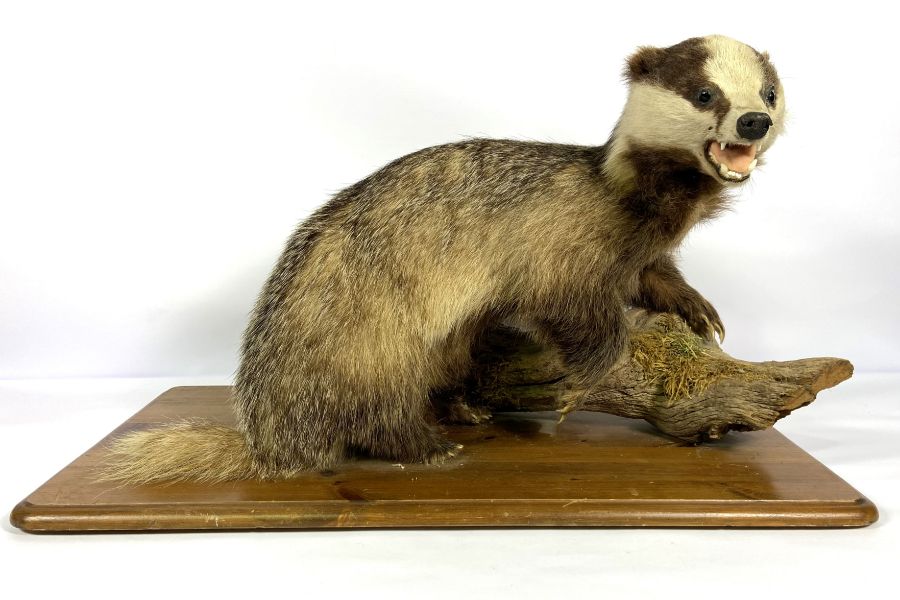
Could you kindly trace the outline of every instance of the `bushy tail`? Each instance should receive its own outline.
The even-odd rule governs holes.
[[[214,482],[250,478],[256,474],[244,437],[234,429],[205,422],[188,420],[150,429],[130,432],[113,440],[108,446],[108,455],[98,475],[100,481],[116,481],[128,484],[140,484],[185,481]]]

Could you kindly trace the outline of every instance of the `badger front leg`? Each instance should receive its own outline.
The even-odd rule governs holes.
[[[621,298],[604,296],[591,302],[590,306],[569,312],[562,317],[542,319],[538,326],[540,336],[558,347],[568,372],[559,409],[561,422],[568,413],[580,408],[586,398],[600,383],[622,356],[627,344],[627,329]]]
[[[688,284],[670,256],[663,256],[645,268],[640,276],[638,290],[632,301],[634,305],[657,312],[668,312],[680,315],[695,333],[709,341],[714,341],[714,336],[718,334],[720,341],[724,340],[725,334],[724,326],[715,308],[696,290]]]

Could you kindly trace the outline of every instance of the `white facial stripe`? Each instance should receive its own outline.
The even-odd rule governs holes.
[[[762,66],[756,54],[750,47],[724,36],[710,36],[704,39],[710,53],[710,58],[705,65],[706,76],[719,87],[731,104],[733,114],[742,114],[750,111],[759,112],[769,112],[760,94],[764,81],[764,74]]]
[[[616,128],[609,156],[604,168],[607,174],[615,181],[626,181],[636,175],[624,159],[625,153],[636,145],[642,145],[654,148],[676,148],[689,151],[695,155],[699,164],[707,169],[704,150],[707,137],[716,124],[715,114],[711,111],[699,111],[687,100],[673,91],[647,83],[632,83],[627,102]]]
[[[646,83],[636,83],[631,86],[628,100],[616,130],[617,137],[628,138],[640,142],[652,141],[652,146],[663,147],[680,147],[702,145],[708,134],[708,128],[716,125],[715,115],[710,111],[700,111],[693,107],[690,102],[678,94],[659,86]]]
[[[747,112],[766,112],[772,119],[773,125],[766,136],[758,142],[760,151],[767,149],[782,130],[785,113],[783,91],[779,83],[777,91],[777,100],[774,109],[766,104],[760,95],[763,85],[770,83],[765,80],[765,72],[759,58],[752,48],[724,36],[710,36],[704,39],[710,53],[710,59],[705,66],[707,77],[721,88],[731,105],[731,110],[723,119],[718,134],[723,138],[728,139],[736,135],[736,123],[738,118]]]

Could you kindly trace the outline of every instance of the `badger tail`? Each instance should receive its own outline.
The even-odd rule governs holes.
[[[124,484],[141,484],[184,481],[213,482],[252,478],[256,473],[245,439],[237,430],[200,421],[187,420],[145,430],[132,431],[114,439],[107,445],[107,453],[97,473],[97,480],[120,482]]]

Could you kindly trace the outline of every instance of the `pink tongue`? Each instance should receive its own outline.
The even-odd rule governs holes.
[[[750,163],[754,160],[756,153],[756,145],[744,146],[729,146],[723,150],[719,142],[715,140],[711,145],[710,149],[718,162],[726,164],[730,170],[740,173],[744,173],[748,172]]]

